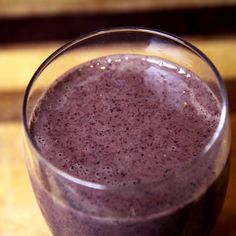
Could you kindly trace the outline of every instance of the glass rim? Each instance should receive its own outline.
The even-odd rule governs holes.
[[[161,36],[169,39],[180,44],[194,53],[204,61],[210,67],[214,74],[219,84],[220,92],[222,96],[222,105],[219,122],[217,127],[209,142],[205,145],[203,150],[196,156],[199,157],[204,156],[207,152],[211,150],[214,144],[219,138],[225,126],[227,120],[228,108],[228,99],[226,90],[224,82],[215,66],[207,56],[195,46],[179,37],[173,34],[163,31],[154,29],[139,27],[117,27],[115,28],[110,28],[98,30],[78,37],[61,46],[44,60],[42,64],[38,68],[33,75],[28,84],[25,91],[23,100],[22,113],[23,128],[27,139],[36,153],[39,161],[45,164],[54,172],[64,178],[76,184],[89,188],[100,190],[110,190],[133,188],[143,186],[151,183],[142,183],[138,185],[134,186],[115,186],[107,184],[101,184],[81,179],[70,174],[60,169],[51,163],[42,156],[39,149],[32,140],[32,137],[30,133],[27,114],[27,108],[29,96],[34,83],[40,75],[43,70],[52,62],[58,57],[69,49],[75,45],[88,39],[103,35],[107,35],[113,33],[147,33],[154,36]],[[152,181],[151,184],[155,183],[159,183],[166,182],[175,176],[171,175],[163,180]],[[189,170],[189,166],[185,170]]]

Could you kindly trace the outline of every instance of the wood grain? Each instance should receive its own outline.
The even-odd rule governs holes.
[[[236,2],[235,0],[207,0],[209,1],[201,0],[167,0],[163,1],[143,0],[118,0],[120,1],[112,0],[47,0],[28,0],[24,1],[20,0],[14,0],[10,1],[4,0],[0,0],[0,16],[31,16],[47,14],[54,14],[77,13],[81,13],[114,12],[121,11],[125,12],[140,11],[163,9],[184,8],[188,7],[197,8],[201,7],[220,6],[227,6],[234,5]]]
[[[33,194],[24,161],[24,155],[22,141],[22,128],[20,122],[13,122],[9,123],[0,124],[0,177],[1,181],[0,190],[0,236],[11,236],[15,235],[20,236],[46,236],[50,235],[47,227],[42,217]]]
[[[24,90],[27,84],[34,73],[39,66],[48,56],[60,46],[64,45],[64,42],[51,42],[53,43],[29,44],[25,44],[14,46],[5,46],[0,47],[0,91],[15,91]],[[218,69],[222,76],[226,80],[236,80],[236,35],[235,37],[210,39],[202,37],[203,38],[185,38],[191,42],[200,49],[211,59]],[[87,50],[81,51],[80,58],[88,58],[88,51]]]

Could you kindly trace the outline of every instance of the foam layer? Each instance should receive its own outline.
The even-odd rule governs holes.
[[[66,73],[54,83],[37,105],[31,124],[31,132],[34,141],[45,158],[57,167],[79,178],[98,183],[113,185],[134,185],[144,182],[164,179],[175,172],[191,164],[197,157],[212,136],[219,121],[219,103],[207,86],[193,73],[170,62],[155,58],[131,55],[114,55],[109,57],[97,59],[81,65]]]

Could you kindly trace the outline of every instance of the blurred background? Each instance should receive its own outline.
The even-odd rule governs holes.
[[[50,234],[38,208],[31,189],[24,163],[22,143],[21,110],[22,97],[26,86],[36,69],[48,55],[67,41],[86,33],[104,28],[122,26],[137,26],[163,30],[177,35],[191,42],[208,55],[219,70],[226,84],[229,96],[232,133],[232,143],[231,160],[232,164],[229,187],[223,211],[213,236],[236,236],[236,106],[236,0],[121,0],[117,1],[113,0],[0,0],[0,236],[7,236],[49,236]]]

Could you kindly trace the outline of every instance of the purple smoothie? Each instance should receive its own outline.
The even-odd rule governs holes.
[[[32,178],[34,189],[42,211],[54,235],[58,236],[77,235],[81,236],[130,235],[177,235],[208,235],[221,207],[225,192],[228,173],[228,167],[225,163],[226,157],[216,158],[217,153],[213,151],[206,157],[200,154],[211,139],[219,123],[220,113],[220,103],[206,84],[192,72],[168,61],[157,58],[134,55],[114,55],[109,57],[97,59],[83,64],[65,73],[53,84],[39,101],[32,116],[30,130],[33,141],[44,158],[54,166],[76,178],[106,187],[109,191],[91,189],[71,183],[60,176],[56,176],[41,162],[39,166],[40,180]]]

